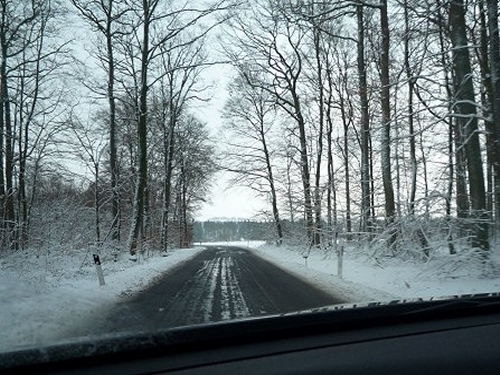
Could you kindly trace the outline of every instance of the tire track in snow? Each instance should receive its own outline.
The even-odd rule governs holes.
[[[212,320],[212,306],[209,302],[213,297],[217,283],[216,278],[219,266],[217,259],[203,261],[202,267],[196,273],[193,278],[186,281],[175,295],[169,302],[169,306],[162,315],[162,321],[173,321],[178,320],[180,316],[185,320],[184,324],[194,324],[208,322]]]
[[[251,313],[248,307],[235,272],[235,260],[231,257],[224,257],[221,269],[222,275],[221,279],[222,281],[221,287],[222,291],[221,305],[223,306],[221,319],[224,320],[247,317],[251,315]]]
[[[249,309],[238,280],[237,272],[235,272],[235,261],[227,251],[218,251],[215,257],[212,259],[204,261],[202,266],[196,273],[192,279],[187,281],[175,295],[171,301],[169,308],[165,309],[162,320],[170,320],[175,317],[184,316],[185,324],[192,324],[209,322],[214,321],[248,317],[252,314]]]

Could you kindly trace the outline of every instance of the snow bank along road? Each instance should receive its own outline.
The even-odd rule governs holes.
[[[346,302],[317,289],[254,254],[248,249],[232,246],[207,246],[207,249],[189,261],[169,272],[156,284],[127,301],[122,302],[101,322],[104,326],[99,328],[100,332],[140,330],[153,330],[162,328],[271,314],[290,312]]]

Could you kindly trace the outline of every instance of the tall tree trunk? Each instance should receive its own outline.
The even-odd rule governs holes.
[[[370,174],[369,172],[370,184],[370,201],[371,217],[372,219],[376,218],[375,194],[375,179],[373,178],[374,174],[374,168],[373,145],[373,140],[370,133],[368,134],[369,150],[369,168]]]
[[[286,167],[286,179],[287,203],[290,216],[290,221],[293,229],[293,227],[295,222],[295,218],[294,211],[295,213],[292,187],[293,185],[291,176],[291,172],[293,161],[293,156],[287,154]]]
[[[100,210],[99,179],[99,163],[95,162],[94,166],[95,174],[95,189],[94,194],[95,216],[95,220],[96,240],[97,244],[100,244],[101,240],[100,225]]]
[[[386,221],[390,224],[394,221],[395,215],[394,193],[392,181],[391,168],[390,142],[391,138],[390,133],[391,126],[390,105],[389,56],[389,31],[387,9],[387,0],[380,0],[381,33],[382,41],[380,59],[381,89],[382,130],[381,143],[381,155],[382,175],[385,199],[385,207]],[[395,233],[391,235],[390,244],[394,243],[395,237]]]
[[[455,177],[455,165],[454,160],[458,158],[458,150],[454,149],[455,141],[455,129],[453,119],[449,118],[445,120],[448,127],[448,180],[445,211],[447,220],[449,227],[447,238],[449,253],[452,254],[456,253],[455,247],[453,241],[453,232],[452,217],[451,213],[453,196],[453,189]],[[437,12],[439,31],[438,35],[440,47],[442,51],[446,51],[448,48],[445,42],[445,24],[443,12],[443,6],[439,6]],[[448,112],[451,113],[452,109],[452,85],[450,77],[450,73],[448,69],[444,69],[444,76],[445,86],[448,102]],[[449,66],[448,53],[441,53],[440,60],[442,67],[446,67]],[[427,195],[428,197],[427,177],[426,179],[426,202],[428,202]],[[426,203],[426,207],[428,207],[428,203]],[[457,190],[457,197],[458,195],[458,188]]]
[[[462,224],[468,218],[470,207],[469,198],[467,188],[467,178],[466,157],[464,145],[465,137],[464,139],[463,130],[458,119],[452,119],[454,126],[454,134],[455,152],[456,158],[455,162],[456,168],[456,196],[457,216],[460,220]]]
[[[163,128],[164,136],[164,162],[165,168],[164,172],[163,189],[164,189],[163,200],[162,227],[162,237],[163,251],[166,252],[168,248],[169,222],[171,198],[171,180],[173,167],[174,147],[174,141],[175,123],[174,114],[170,112],[168,124]],[[171,109],[174,106],[170,106]]]
[[[19,121],[23,124],[23,129],[20,129],[18,140],[19,169],[18,176],[18,207],[19,239],[19,243],[22,249],[26,248],[28,241],[28,203],[26,193],[26,166],[28,154],[28,141],[29,137],[28,130],[29,125],[23,121]]]
[[[109,0],[109,5],[108,10],[105,35],[106,35],[107,56],[108,70],[108,78],[107,93],[109,109],[109,135],[110,163],[112,202],[112,216],[113,218],[111,232],[111,237],[113,241],[119,241],[121,236],[121,223],[120,200],[118,185],[118,168],[117,157],[116,134],[116,102],[114,89],[115,77],[115,66],[113,48],[112,28],[113,14],[113,0]]]
[[[14,225],[15,219],[14,202],[13,179],[13,171],[14,163],[12,121],[11,108],[11,103],[8,89],[6,64],[7,54],[7,47],[5,38],[2,34],[2,39],[1,43],[5,50],[5,54],[2,58],[1,77],[3,78],[2,83],[1,102],[3,107],[4,143],[4,148],[1,150],[4,155],[5,161],[4,169],[5,177],[5,184],[4,201],[2,202],[4,205],[4,215],[5,231],[8,243],[7,244],[8,247],[16,246],[14,242]]]
[[[181,161],[180,180],[181,178],[180,189],[180,247],[185,248],[189,247],[189,230],[187,210],[187,186],[186,182],[185,169],[185,161],[183,158]]]
[[[270,155],[266,139],[264,125],[264,120],[262,116],[260,116],[260,126],[259,130],[260,134],[260,139],[262,144],[264,156],[265,159],[268,179],[271,196],[271,200],[273,215],[274,222],[276,229],[278,239],[276,244],[281,245],[283,241],[283,232],[282,225],[279,213],[278,202],[275,185],[274,177]]]
[[[360,120],[361,124],[361,184],[362,191],[361,195],[361,223],[360,230],[366,232],[371,230],[371,211],[370,158],[370,149],[369,144],[370,132],[370,128],[368,108],[367,83],[364,46],[364,14],[363,5],[358,4],[356,8],[358,33],[357,50],[357,57],[358,83],[360,106],[361,116]]]
[[[480,1],[478,5],[479,6],[480,28],[480,41],[477,43],[480,47],[477,52],[483,86],[480,92],[481,101],[483,108],[484,125],[486,130],[486,157],[487,161],[486,170],[487,191],[486,198],[486,208],[491,220],[498,221],[498,200],[494,199],[495,189],[495,178],[497,178],[495,171],[495,167],[498,163],[496,162],[495,131],[492,112],[493,104],[493,91],[491,81],[491,74],[489,60],[489,52],[488,45],[489,41],[488,30],[486,19],[486,15],[483,1]]]
[[[414,107],[413,103],[414,97],[414,79],[412,70],[410,66],[410,52],[409,48],[410,40],[410,23],[407,0],[405,0],[404,6],[405,26],[404,49],[404,64],[408,84],[408,120],[409,142],[410,147],[411,175],[410,192],[408,206],[408,212],[411,218],[413,218],[415,213],[415,202],[417,186],[417,174],[418,170],[416,152],[416,145],[414,119]],[[416,234],[422,247],[423,251],[425,257],[429,257],[429,243],[421,228],[416,228]]]
[[[417,168],[416,147],[414,123],[414,107],[413,103],[414,95],[414,79],[409,60],[410,56],[409,46],[410,30],[408,8],[407,0],[405,0],[404,6],[405,24],[404,51],[404,62],[407,81],[408,99],[408,127],[409,135],[411,175],[410,191],[408,205],[408,210],[410,215],[413,215],[415,210],[415,201],[417,186]]]
[[[2,1],[0,11],[1,11],[0,30],[0,100],[0,221],[1,219],[0,228],[2,232],[0,246],[2,249],[6,247],[5,239],[6,240],[4,231],[5,227],[5,203],[6,199],[5,182],[5,166],[4,153],[3,153],[5,141],[5,114],[4,105],[5,101],[4,96],[4,88],[7,84],[7,65],[6,67],[7,51],[6,34],[8,26],[6,22],[7,20],[7,14],[6,3]]]
[[[307,139],[305,125],[305,121],[302,114],[299,96],[295,90],[292,94],[295,113],[298,127],[299,127],[300,155],[300,164],[302,181],[304,198],[304,208],[305,212],[306,228],[309,240],[312,245],[316,244],[315,241],[315,237],[313,211],[311,192],[311,188],[309,164],[309,160],[307,146]]]
[[[454,95],[455,99],[454,112],[458,128],[464,132],[464,142],[463,146],[466,152],[471,206],[470,215],[471,220],[472,246],[485,250],[489,250],[489,244],[484,179],[480,148],[474,91],[466,31],[465,14],[465,8],[463,0],[452,0],[449,8],[453,62],[454,76]]]
[[[315,177],[314,197],[315,226],[314,231],[314,243],[318,245],[321,241],[321,199],[320,190],[321,168],[323,149],[324,113],[324,90],[322,66],[320,45],[321,39],[320,27],[314,26],[313,35],[314,33],[314,43],[315,53],[318,84],[319,108],[319,124],[317,146],[318,147],[317,154]]]
[[[150,12],[149,4],[148,0],[143,0],[143,37],[141,56],[141,74],[139,104],[138,134],[138,143],[139,167],[134,198],[134,204],[132,222],[129,240],[129,252],[133,255],[139,250],[144,239],[144,223],[146,203],[145,195],[147,190],[148,169],[147,156],[147,112],[148,108],[147,104],[148,84],[147,78],[149,53],[149,28],[152,14]]]
[[[500,228],[500,44],[498,14],[498,0],[486,0],[487,6],[489,37],[490,46],[489,51],[490,73],[492,96],[493,131],[494,139],[494,152],[495,156],[494,169],[494,199],[496,226],[497,232]]]
[[[326,60],[327,67],[326,72],[326,76],[328,83],[328,94],[326,106],[327,142],[327,168],[328,174],[327,197],[327,212],[328,234],[328,242],[331,246],[333,239],[337,236],[333,234],[337,232],[336,226],[334,227],[334,221],[336,225],[336,220],[333,216],[334,212],[332,203],[333,197],[335,193],[334,172],[333,149],[333,138],[332,140],[333,126],[331,114],[333,95],[333,81],[327,53]]]
[[[349,121],[348,116],[345,109],[347,104],[346,105],[345,100],[343,94],[341,94],[339,100],[340,98],[340,103],[341,115],[343,127],[343,157],[345,177],[345,188],[346,218],[346,231],[348,234],[348,239],[350,239],[350,233],[352,232],[351,209],[350,180],[349,157]]]

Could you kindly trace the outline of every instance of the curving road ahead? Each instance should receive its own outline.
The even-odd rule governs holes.
[[[297,278],[272,264],[253,254],[251,250],[232,246],[210,246],[191,260],[169,272],[156,284],[130,300],[122,303],[106,319],[106,331],[126,330],[132,327],[147,330],[256,316],[283,313],[314,308],[343,302]]]

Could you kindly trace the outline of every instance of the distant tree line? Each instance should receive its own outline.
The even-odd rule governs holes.
[[[259,241],[266,240],[274,240],[274,235],[272,226],[272,222],[267,222],[249,221],[205,221],[201,222],[197,221],[193,223],[193,241],[196,242],[236,241],[251,241],[255,240]]]

